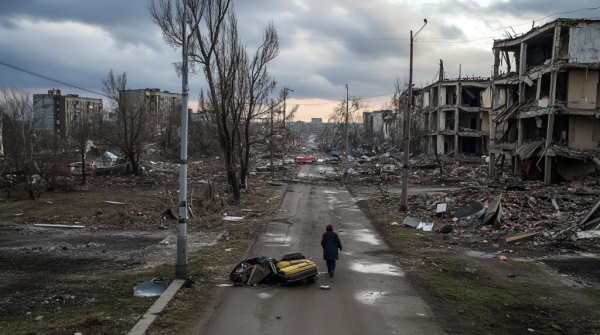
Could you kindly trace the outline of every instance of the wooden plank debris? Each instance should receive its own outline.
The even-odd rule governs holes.
[[[526,241],[532,239],[541,234],[541,232],[535,232],[531,233],[527,233],[523,234],[512,235],[506,238],[505,239],[506,243],[514,243]]]

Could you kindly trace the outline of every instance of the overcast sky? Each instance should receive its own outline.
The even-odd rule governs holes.
[[[428,23],[418,37],[414,47],[414,81],[417,87],[431,83],[438,70],[439,60],[443,58],[447,77],[457,77],[461,63],[463,75],[489,76],[493,62],[491,47],[493,40],[503,38],[504,29],[520,33],[530,30],[534,19],[536,27],[560,17],[600,18],[600,9],[561,14],[542,19],[550,14],[600,6],[597,0],[566,1],[562,0],[424,0],[416,1],[394,0],[234,0],[241,37],[249,49],[260,43],[263,29],[271,19],[279,34],[280,54],[268,68],[280,85],[294,89],[289,102],[301,104],[298,119],[308,120],[312,117],[326,117],[337,100],[345,97],[347,83],[351,96],[372,97],[393,92],[394,78],[408,78],[410,30],[419,31],[426,17]],[[0,0],[0,61],[100,93],[102,79],[111,69],[117,72],[127,72],[131,88],[159,88],[173,92],[181,92],[181,83],[171,64],[181,60],[181,51],[172,49],[164,43],[160,30],[153,23],[147,9],[149,0]],[[32,94],[43,93],[52,88],[89,97],[98,96],[43,79],[0,65],[0,86],[14,86],[25,89]],[[206,85],[202,74],[190,75],[190,96],[195,101],[200,89]],[[369,99],[370,109],[377,110],[389,96]]]

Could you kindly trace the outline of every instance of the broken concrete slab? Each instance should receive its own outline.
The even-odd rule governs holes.
[[[454,212],[453,216],[459,219],[464,219],[484,209],[484,205],[479,201],[475,201],[468,206],[464,208],[460,209],[455,212]]]
[[[600,238],[600,230],[590,230],[588,231],[583,231],[577,232],[577,237],[580,238]]]
[[[85,227],[86,226],[78,225],[70,225],[50,224],[35,224],[32,226],[36,227],[47,228],[52,228],[71,229],[84,229]]]
[[[579,221],[578,225],[581,227],[586,227],[591,225],[599,221],[600,217],[600,200],[598,200],[591,210],[587,212],[585,216]]]
[[[240,221],[244,219],[243,215],[242,217],[230,216],[224,216],[224,218],[223,219],[227,221]]]
[[[506,237],[505,240],[506,243],[514,243],[521,242],[533,239],[537,236],[541,235],[541,232],[531,232],[533,233],[528,233],[513,235]]]

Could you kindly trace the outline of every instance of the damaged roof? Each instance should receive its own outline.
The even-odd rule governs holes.
[[[583,19],[559,18],[555,20],[538,27],[534,27],[526,33],[516,36],[504,39],[494,40],[494,48],[499,47],[503,47],[514,46],[522,42],[531,38],[539,36],[545,33],[550,33],[554,27],[558,25],[563,26],[575,26],[581,23],[591,24],[600,23],[600,20]]]

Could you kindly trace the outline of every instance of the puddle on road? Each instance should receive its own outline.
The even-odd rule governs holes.
[[[273,295],[266,293],[260,293],[256,294],[258,298],[263,299],[268,299],[273,297]]]
[[[278,243],[286,243],[291,242],[291,237],[284,234],[268,233],[264,233],[265,236],[260,238],[267,242]]]
[[[361,291],[355,293],[354,296],[355,299],[364,304],[368,304],[370,305],[375,304],[377,300],[385,296],[386,292],[377,292]]]
[[[488,253],[478,251],[470,250],[466,252],[466,254],[467,256],[480,258],[499,258],[501,255],[502,254]]]
[[[381,245],[381,240],[369,229],[359,229],[361,230],[356,230],[352,232],[348,232],[349,235],[353,235],[353,237],[355,241],[368,243],[372,245]]]
[[[404,272],[398,267],[390,264],[383,263],[379,263],[375,264],[364,260],[353,262],[350,266],[351,270],[358,272],[365,273],[378,274],[382,274],[396,276],[404,276]]]

